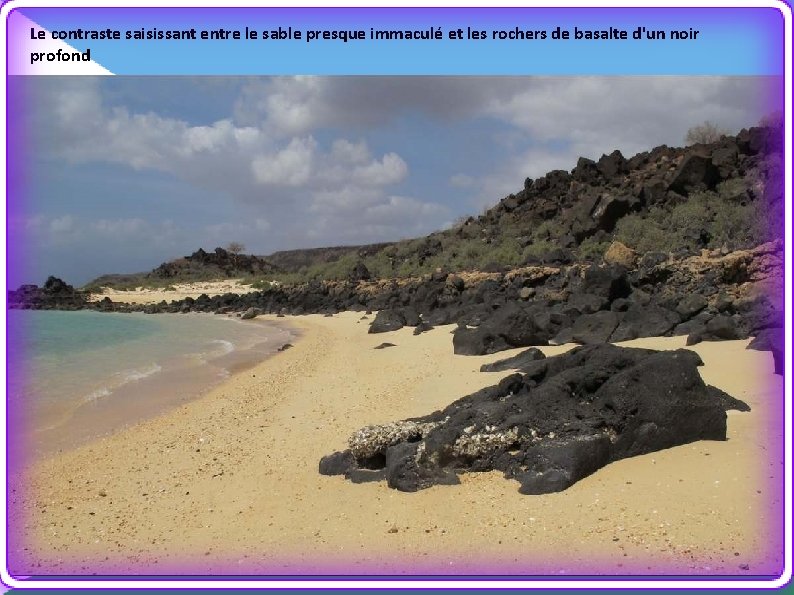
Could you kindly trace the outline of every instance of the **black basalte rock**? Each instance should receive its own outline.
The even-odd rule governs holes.
[[[520,483],[520,493],[537,494],[561,491],[613,461],[699,440],[726,440],[727,409],[749,410],[746,404],[703,382],[696,368],[703,363],[696,353],[685,350],[663,352],[606,345],[579,347],[560,355],[526,363],[525,373],[511,374],[498,383],[455,401],[446,408],[426,416],[382,425],[362,428],[350,437],[348,450],[325,457],[320,461],[320,474],[343,475],[352,480],[385,479],[390,487],[403,491],[414,491],[438,484],[455,484],[459,473],[498,470]]]
[[[573,342],[584,344],[595,344],[607,342],[619,323],[619,317],[615,312],[609,311],[602,311],[581,316],[576,319],[571,329]]]
[[[670,332],[680,321],[678,314],[660,306],[651,304],[646,306],[632,304],[623,315],[618,326],[609,338],[609,342],[619,342],[644,337],[663,336]]]
[[[705,341],[714,341],[733,340],[742,338],[742,334],[738,328],[735,321],[732,317],[724,315],[717,315],[712,318],[703,326],[692,331],[687,338],[687,346],[693,345]]]
[[[707,300],[702,295],[696,294],[688,294],[680,299],[676,307],[676,311],[681,317],[685,321],[691,318],[703,310],[707,305]]]
[[[689,192],[700,189],[713,189],[720,180],[720,174],[718,169],[712,162],[710,158],[702,155],[693,154],[685,158],[674,175],[673,179],[669,185],[669,189],[682,195],[686,196]]]
[[[413,334],[416,335],[432,330],[434,327],[429,322],[421,321],[415,328]]]
[[[532,311],[521,307],[512,302],[499,309],[473,329],[462,325],[454,332],[453,341],[454,353],[465,355],[481,355],[493,353],[513,347],[522,347],[534,345],[545,345],[548,341],[548,334],[538,327]]]
[[[378,350],[396,346],[395,344],[387,342],[384,342],[373,348]]]
[[[627,163],[625,158],[619,150],[615,150],[609,155],[602,155],[597,164],[598,170],[607,178],[613,178],[616,176],[625,172]]]
[[[707,340],[732,340],[740,338],[736,324],[733,318],[725,315],[718,315],[711,319],[706,325],[704,339]]]
[[[610,302],[618,298],[627,298],[631,293],[631,287],[627,278],[627,272],[624,267],[617,265],[598,266],[592,265],[585,270],[584,275],[579,287],[579,292],[592,294],[605,298]]]
[[[591,216],[596,223],[597,229],[601,229],[607,232],[611,232],[619,219],[630,212],[636,205],[638,201],[634,198],[629,196],[619,196],[619,197],[604,195],[598,201],[591,212]]]
[[[482,325],[472,328],[464,326],[458,327],[453,334],[453,353],[460,355],[484,355],[494,353],[508,349],[511,347],[505,340],[505,339],[488,326]]]
[[[582,314],[591,314],[599,311],[603,309],[607,306],[608,302],[607,298],[602,296],[586,293],[577,293],[570,296],[567,302],[568,305],[576,309]]]
[[[12,309],[37,309],[79,310],[90,307],[92,304],[88,302],[88,295],[84,292],[77,290],[57,277],[49,276],[42,288],[35,285],[22,285],[16,290],[8,292],[8,307]],[[111,311],[108,303],[103,301],[92,306],[104,311]]]
[[[512,357],[499,360],[490,364],[481,365],[480,372],[501,372],[513,369],[519,369],[527,365],[531,362],[544,359],[545,355],[537,348],[530,348]]]
[[[242,321],[243,320],[247,320],[252,319],[256,317],[261,313],[258,309],[254,308],[250,308],[244,312],[241,316]]]
[[[380,333],[398,330],[407,324],[405,318],[401,312],[394,310],[380,310],[371,324],[368,332],[371,334]]]
[[[770,351],[774,348],[783,349],[785,333],[784,335],[784,328],[774,327],[772,328],[763,329],[757,332],[753,340],[748,344],[747,349],[751,349],[761,351]]]

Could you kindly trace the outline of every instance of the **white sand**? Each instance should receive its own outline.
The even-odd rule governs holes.
[[[194,299],[205,293],[210,297],[227,293],[245,294],[258,290],[249,285],[244,285],[240,279],[229,279],[222,281],[216,281],[185,283],[168,285],[174,289],[158,288],[154,289],[141,287],[129,290],[118,290],[111,288],[105,288],[101,291],[90,294],[89,301],[99,301],[107,297],[115,302],[133,304],[143,304],[158,303],[162,301],[170,302],[174,300],[180,300],[190,297]]]

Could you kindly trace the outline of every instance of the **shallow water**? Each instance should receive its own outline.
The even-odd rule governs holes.
[[[11,433],[23,442],[25,451],[38,455],[65,449],[109,433],[197,397],[216,386],[231,374],[261,361],[296,336],[291,330],[275,324],[202,314],[164,314],[158,315],[47,311],[14,311],[8,313],[8,347],[9,353],[8,386],[9,408],[16,423]]]

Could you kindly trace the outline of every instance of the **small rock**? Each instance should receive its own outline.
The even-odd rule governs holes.
[[[252,319],[259,315],[260,311],[255,308],[252,307],[247,310],[241,315],[241,319],[243,320],[247,320]]]
[[[535,295],[536,292],[534,288],[528,287],[523,287],[519,292],[519,298],[523,300],[527,300]]]
[[[637,256],[636,252],[619,241],[614,241],[607,250],[603,258],[605,263],[619,265],[628,268],[632,268],[636,262]]]

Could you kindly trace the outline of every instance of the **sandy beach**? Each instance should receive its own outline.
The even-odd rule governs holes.
[[[189,297],[195,299],[204,293],[210,297],[227,293],[244,294],[258,290],[249,285],[243,284],[240,279],[227,279],[229,280],[185,283],[177,283],[161,288],[148,288],[140,287],[128,290],[117,290],[109,287],[103,288],[101,292],[92,293],[89,297],[89,301],[99,301],[107,297],[114,302],[132,304],[151,304],[163,301],[181,300]]]
[[[782,377],[774,375],[771,353],[746,350],[747,341],[706,342],[692,347],[707,364],[701,368],[703,379],[751,405],[752,413],[728,412],[728,441],[700,442],[613,463],[561,493],[539,496],[520,496],[517,483],[497,472],[463,475],[459,486],[437,486],[415,493],[400,493],[381,483],[358,484],[317,473],[320,457],[345,448],[347,437],[361,426],[426,414],[508,375],[479,373],[480,365],[515,354],[519,349],[481,357],[454,356],[449,325],[413,337],[411,328],[369,336],[361,313],[348,312],[333,317],[311,316],[282,319],[303,332],[293,347],[234,377],[201,398],[114,435],[38,462],[17,483],[12,498],[10,569],[16,574],[118,573],[331,574],[659,574],[746,575],[779,573],[783,548],[778,525],[782,508]],[[639,339],[624,345],[668,349],[684,347],[685,337]],[[374,351],[373,347],[386,340],[397,347]],[[545,354],[560,353],[569,347],[548,347]]]

